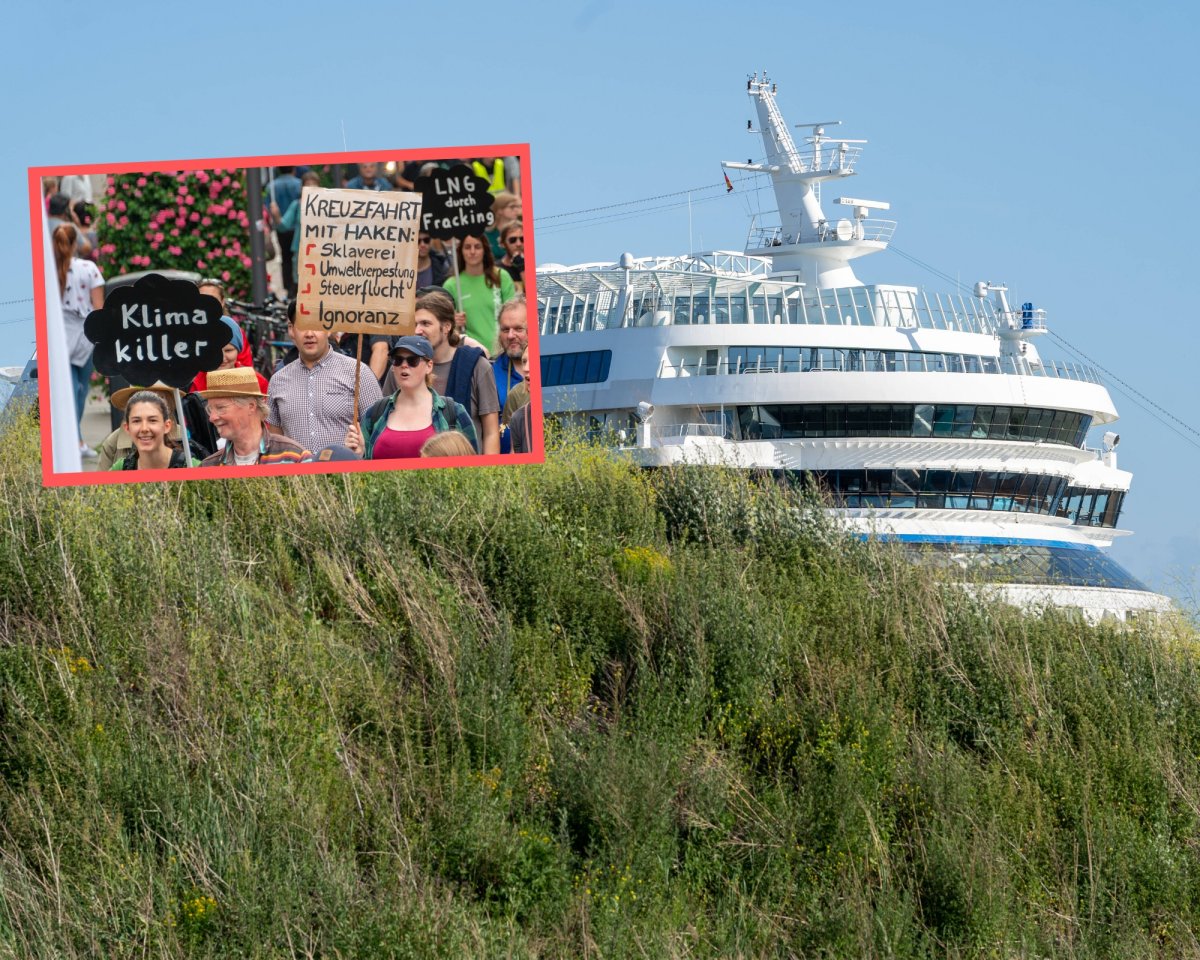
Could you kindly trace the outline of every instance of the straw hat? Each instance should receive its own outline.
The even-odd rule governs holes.
[[[207,376],[207,389],[198,392],[206,399],[213,398],[266,398],[260,387],[257,375],[251,367],[235,367],[228,369],[220,369],[209,372]]]
[[[130,386],[115,391],[110,398],[111,405],[118,410],[124,411],[130,398],[138,392],[149,391],[159,395],[171,405],[174,400],[174,388],[160,381],[159,381],[150,386]]]

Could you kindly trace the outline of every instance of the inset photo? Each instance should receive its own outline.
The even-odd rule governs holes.
[[[512,144],[346,154],[169,161],[108,167],[41,167],[29,169],[37,344],[14,394],[40,418],[46,485],[532,463],[543,461],[534,282],[524,263],[533,250],[528,144]]]

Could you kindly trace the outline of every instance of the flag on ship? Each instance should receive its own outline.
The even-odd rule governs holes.
[[[727,192],[732,192],[734,188],[732,183],[727,173],[723,173],[724,178]]]

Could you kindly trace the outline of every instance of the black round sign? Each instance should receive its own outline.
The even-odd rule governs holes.
[[[199,372],[216,370],[222,361],[222,348],[233,340],[233,331],[223,322],[221,306],[216,298],[201,294],[195,284],[187,280],[167,278],[157,274],[148,274],[131,285],[120,287],[108,299],[103,307],[89,314],[84,325],[85,336],[95,345],[93,357],[95,368],[104,375],[125,377],[131,384],[148,385],[159,381],[185,390]]]
[[[430,175],[416,178],[413,188],[423,195],[421,227],[433,237],[439,239],[462,238],[469,236],[481,237],[493,225],[494,217],[491,209],[494,198],[488,191],[488,181],[474,173],[470,167],[460,164],[450,169],[436,169]]]

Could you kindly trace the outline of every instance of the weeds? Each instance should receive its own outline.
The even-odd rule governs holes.
[[[640,472],[578,442],[562,442],[541,467],[42,490],[35,431],[27,423],[5,436],[0,459],[0,957],[219,957],[1178,956],[1200,952],[1200,694],[1194,628],[1180,621],[1121,629],[1087,626],[1052,612],[1034,616],[969,597],[884,548],[845,539],[807,494],[723,469]]]

